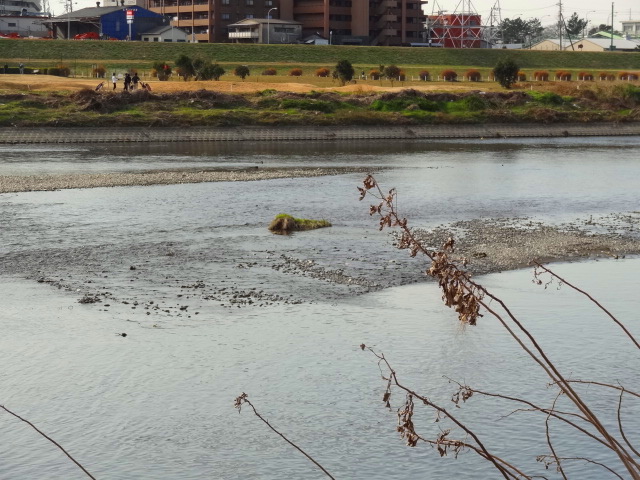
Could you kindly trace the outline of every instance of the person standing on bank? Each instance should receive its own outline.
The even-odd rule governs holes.
[[[134,74],[132,78],[133,85],[132,89],[137,91],[139,80],[140,82],[140,78],[137,73],[138,72],[134,72]]]
[[[113,90],[116,90],[117,84],[117,77],[115,72],[114,72],[111,78],[112,84],[113,82]]]
[[[129,73],[126,73],[124,79],[124,89],[125,91],[129,91],[132,79]]]
[[[25,64],[21,63],[19,65],[19,72],[20,74],[24,74],[24,65]]]

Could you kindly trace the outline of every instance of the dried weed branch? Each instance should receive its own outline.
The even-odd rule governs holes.
[[[37,432],[45,438],[56,446],[71,460],[91,479],[95,480],[95,478],[76,460],[58,443],[50,437],[37,428],[34,424],[18,415],[3,405],[0,405],[0,408],[4,409],[5,411],[31,426]]]
[[[362,187],[358,187],[361,200],[368,196],[375,198],[377,202],[369,207],[370,215],[379,217],[379,229],[394,227],[400,229],[399,249],[407,249],[412,257],[423,254],[431,261],[426,273],[438,281],[444,304],[455,310],[462,324],[476,325],[478,318],[482,317],[481,309],[497,319],[528,356],[540,366],[559,390],[579,411],[578,418],[595,428],[593,435],[562,416],[562,420],[598,441],[616,454],[625,469],[634,480],[640,480],[640,458],[628,442],[622,443],[605,426],[579,393],[574,389],[572,381],[565,378],[534,337],[502,300],[474,281],[468,273],[462,269],[467,263],[467,259],[455,257],[455,241],[450,237],[439,250],[429,249],[419,241],[408,226],[408,220],[399,215],[397,207],[397,193],[394,188],[385,194],[373,176],[369,175],[365,179]],[[639,344],[622,323],[592,297],[535,261],[537,267],[535,281],[541,283],[540,272],[546,272],[559,281],[584,294],[622,328],[635,345]],[[401,432],[410,444],[415,444],[413,423],[405,423]],[[469,389],[461,389],[453,399],[466,401],[474,392]],[[488,459],[505,475],[504,467],[480,447]],[[535,407],[539,411],[547,413],[547,424],[550,417],[558,417],[554,407],[546,410]],[[553,460],[564,477],[560,464],[561,459],[553,454]],[[443,413],[439,408],[427,401],[423,403]],[[405,405],[409,412],[413,413],[413,403]],[[395,374],[389,367],[396,386]],[[470,430],[464,428],[465,432],[472,436]],[[418,394],[407,390],[413,397]],[[549,438],[549,447],[554,451]]]
[[[323,471],[323,473],[328,477],[335,480],[333,476],[319,463],[301,448],[291,441],[275,428],[258,412],[254,406],[248,399],[248,395],[244,392],[235,399],[234,405],[240,414],[242,407],[242,405],[247,404],[251,407],[255,415],[273,431],[286,441],[288,443],[303,454],[310,461]]]

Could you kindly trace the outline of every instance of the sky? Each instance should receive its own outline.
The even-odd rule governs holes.
[[[557,22],[559,9],[557,1],[549,0],[542,0],[535,2],[528,0],[499,0],[502,19],[519,17],[523,19],[538,18],[544,26],[550,25]],[[611,2],[606,2],[595,0],[563,0],[563,13],[566,20],[574,13],[578,13],[579,17],[589,21],[589,27],[610,23],[611,9]],[[617,0],[614,6],[614,29],[621,30],[620,20],[630,20],[640,20],[640,0]],[[449,13],[468,9],[469,0],[430,0],[424,7],[426,14],[431,14],[433,10],[445,10]],[[496,0],[476,0],[471,2],[471,10],[479,13],[487,24],[492,7],[496,4]],[[64,1],[58,0],[49,0],[51,8],[58,14],[64,13]],[[74,0],[74,9],[96,6],[95,0]],[[102,4],[112,5],[112,1],[107,3],[103,0]]]
[[[491,9],[499,4],[502,19],[519,17],[525,20],[531,18],[539,18],[543,26],[550,25],[557,22],[559,11],[558,1],[548,0],[542,0],[535,2],[528,0],[477,0],[471,2],[471,9],[482,15],[483,23],[489,19]],[[589,27],[596,26],[600,24],[610,24],[612,2],[606,2],[595,0],[563,0],[563,15],[566,21],[575,11],[580,18],[589,20]],[[614,28],[617,30],[621,29],[620,21],[630,19],[630,12],[632,20],[640,20],[640,0],[619,0],[614,2]],[[428,4],[424,7],[429,15],[435,9],[446,10],[450,13],[461,10],[465,6],[464,10],[468,10],[469,0],[429,0]]]

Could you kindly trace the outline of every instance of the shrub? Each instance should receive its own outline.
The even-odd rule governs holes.
[[[599,75],[599,79],[602,81],[611,81],[615,80],[616,76],[612,73],[606,72],[600,72]]]
[[[419,72],[419,79],[423,81],[427,81],[430,80],[430,72],[426,70],[423,70]]]
[[[315,75],[318,77],[322,77],[324,78],[329,76],[330,74],[331,73],[329,68],[323,67],[316,70]]]
[[[402,72],[398,66],[394,65],[390,65],[384,68],[384,76],[391,81],[392,87],[393,85],[394,80],[402,80],[401,76],[400,78]]]
[[[448,69],[441,72],[441,75],[444,81],[456,81],[458,76],[456,72],[452,70]]]
[[[160,81],[167,81],[172,73],[171,67],[165,62],[157,62],[152,65],[152,76],[156,77]]]
[[[289,71],[289,76],[295,76],[297,77],[302,76],[302,69],[298,68],[294,68]]]
[[[527,80],[527,76],[525,72],[519,71],[517,74],[517,81],[521,82]]]
[[[248,76],[250,75],[250,71],[248,66],[244,65],[242,65],[235,68],[234,73],[235,76],[239,76],[243,80]]]
[[[495,78],[504,88],[509,89],[517,80],[517,76],[520,69],[518,65],[511,59],[507,59],[503,60],[500,60],[493,69],[493,73]]]
[[[185,81],[196,75],[195,68],[194,70],[193,60],[189,57],[183,54],[178,57],[175,62],[176,67],[176,71],[183,79]]]
[[[620,72],[618,75],[619,80],[627,81],[632,80],[638,80],[638,74],[630,72]]]
[[[572,77],[572,75],[569,71],[560,70],[555,72],[555,79],[561,81],[570,81]]]
[[[548,81],[549,79],[549,73],[546,71],[535,71],[533,75],[535,80],[538,81]]]
[[[343,85],[347,82],[351,81],[355,73],[354,69],[351,63],[347,60],[340,60],[336,65],[334,70],[337,76]]]
[[[468,81],[477,82],[481,80],[481,75],[479,71],[474,69],[473,69],[466,71],[465,76]]]
[[[480,111],[485,109],[487,105],[485,99],[484,99],[477,95],[470,95],[463,100],[463,104],[468,111]]]
[[[50,75],[64,77],[69,77],[70,75],[70,68],[67,66],[63,64],[58,64],[56,67],[48,69],[48,74]]]
[[[262,75],[267,76],[273,76],[277,75],[277,72],[275,68],[268,68],[264,70],[263,69]]]
[[[588,72],[579,72],[578,75],[578,80],[587,81],[593,81],[594,79],[594,75]]]
[[[92,69],[92,73],[94,77],[99,78],[105,78],[106,72],[106,68],[102,65],[98,65]]]
[[[379,80],[381,77],[382,76],[380,71],[375,69],[374,69],[369,72],[369,74],[370,78],[374,80]]]

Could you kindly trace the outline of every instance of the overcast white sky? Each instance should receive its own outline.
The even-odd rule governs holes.
[[[500,0],[501,13],[502,19],[520,17],[524,19],[533,18],[539,18],[544,26],[557,22],[559,9],[557,0],[541,0],[534,2],[527,0]],[[589,22],[589,26],[610,23],[611,10],[612,2],[593,0],[563,0],[563,13],[566,20],[575,12],[582,18],[586,18]],[[632,20],[640,20],[640,0],[619,0],[614,2],[614,29],[621,29],[620,21],[630,19],[630,14]],[[468,5],[468,0],[439,0],[430,0],[425,9],[429,15],[434,8],[451,12],[462,9],[463,5]],[[471,5],[482,17],[484,22],[488,20],[492,7],[496,4],[496,0],[472,0]]]
[[[536,2],[529,0],[500,0],[502,18],[512,18],[521,17],[525,19],[534,17],[540,19],[543,25],[549,25],[557,21],[558,11],[558,2],[551,0],[540,0]],[[594,0],[565,0],[563,4],[563,12],[567,20],[574,11],[582,18],[587,18],[591,26],[603,23],[610,24],[611,2]],[[640,20],[640,0],[616,0],[614,7],[614,25],[617,30],[621,28],[620,21],[629,19]],[[425,12],[430,15],[433,9],[446,10],[451,13],[468,5],[468,0],[445,0],[430,0],[424,7]],[[471,5],[483,18],[483,22],[488,21],[491,8],[496,4],[496,0],[472,0]],[[95,0],[74,0],[74,10],[86,7],[92,7],[96,5]],[[58,14],[64,13],[64,2],[59,0],[49,0],[51,8]],[[112,5],[113,1],[101,0],[102,5]]]

